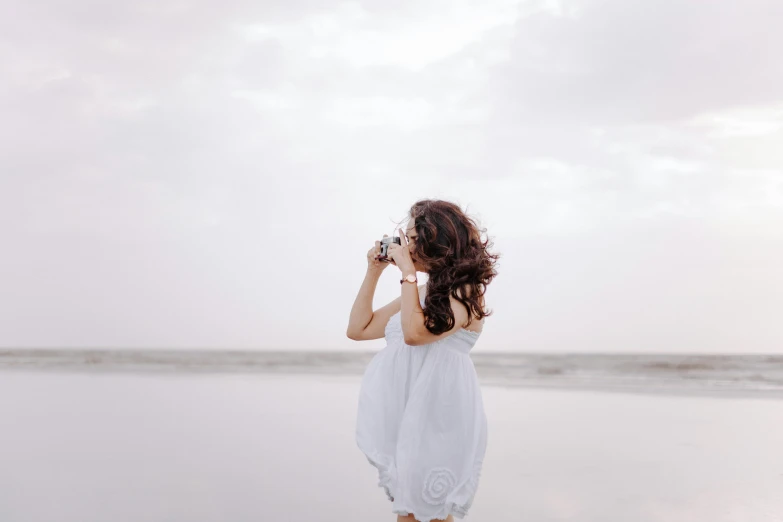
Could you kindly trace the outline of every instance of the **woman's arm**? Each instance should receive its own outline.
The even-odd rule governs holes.
[[[404,281],[401,284],[401,325],[406,345],[408,340],[415,338],[423,323],[423,310],[420,304],[419,288],[415,285]],[[412,272],[415,276],[415,271],[409,270],[405,270],[402,274],[403,278]]]
[[[357,337],[365,329],[372,319],[373,313],[372,307],[375,289],[382,273],[381,271],[368,268],[363,282],[351,310],[350,315],[349,322],[346,333],[349,338]]]

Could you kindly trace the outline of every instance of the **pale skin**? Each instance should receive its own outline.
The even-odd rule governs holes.
[[[359,341],[383,338],[385,334],[385,328],[390,318],[400,311],[406,343],[412,346],[428,344],[450,335],[463,327],[472,331],[481,331],[484,320],[471,322],[470,326],[465,326],[468,320],[468,312],[464,305],[450,296],[451,305],[455,320],[455,327],[451,330],[435,336],[424,328],[423,313],[419,303],[419,292],[425,285],[415,286],[406,282],[402,283],[401,296],[375,311],[371,309],[376,286],[382,272],[391,263],[401,270],[401,278],[411,273],[422,272],[427,273],[426,268],[416,259],[415,252],[417,234],[412,219],[403,235],[400,228],[402,245],[391,244],[387,253],[392,262],[386,263],[376,259],[380,252],[380,241],[376,241],[374,246],[368,253],[368,267],[366,275],[352,308],[347,333],[349,338]],[[398,514],[396,522],[418,522],[413,515],[402,516]],[[454,522],[453,515],[448,515],[447,519],[434,519],[433,522]]]

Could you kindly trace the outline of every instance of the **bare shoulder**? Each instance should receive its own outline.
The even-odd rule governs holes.
[[[463,326],[468,330],[477,332],[481,332],[486,318],[482,318],[479,322],[474,319],[469,326]],[[472,290],[470,285],[464,285],[464,287],[458,287],[456,293],[461,297],[465,295],[470,298]],[[464,305],[452,297],[452,307],[458,306],[464,309]],[[485,307],[485,300],[483,294],[480,298],[480,305],[482,309]]]

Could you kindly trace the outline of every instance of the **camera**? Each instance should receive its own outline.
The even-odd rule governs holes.
[[[389,244],[394,243],[401,245],[401,238],[397,236],[390,237],[384,237],[380,242],[380,248],[379,261],[390,262],[390,261],[387,257],[387,253]]]

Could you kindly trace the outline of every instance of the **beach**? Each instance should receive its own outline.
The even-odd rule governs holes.
[[[3,522],[260,521],[396,521],[374,471],[355,445],[354,433],[360,376],[304,374],[167,374],[4,371],[0,375],[0,518]],[[479,489],[466,521],[682,522],[783,521],[783,401],[775,398],[721,397],[482,386],[489,425],[489,442]]]

